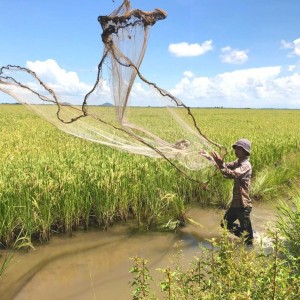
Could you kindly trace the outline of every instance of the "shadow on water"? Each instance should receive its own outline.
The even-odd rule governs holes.
[[[223,212],[210,209],[201,209],[194,207],[189,210],[189,216],[203,226],[198,226],[190,224],[180,229],[177,233],[169,232],[148,232],[136,230],[136,225],[132,222],[116,225],[104,231],[77,232],[71,239],[60,236],[53,237],[48,244],[37,246],[35,251],[27,253],[17,253],[0,281],[0,294],[2,300],[15,299],[19,300],[36,299],[119,299],[130,299],[131,289],[129,283],[133,278],[129,271],[132,265],[131,257],[138,256],[149,260],[149,269],[152,276],[156,279],[161,279],[161,275],[155,268],[163,268],[170,265],[170,257],[178,250],[177,245],[180,243],[186,262],[190,261],[200,252],[199,244],[205,247],[211,246],[206,240],[220,236],[219,225]],[[274,209],[267,205],[255,207],[252,214],[253,226],[261,232],[265,230],[266,222],[274,220]]]

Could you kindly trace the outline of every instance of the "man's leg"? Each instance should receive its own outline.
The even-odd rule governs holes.
[[[252,208],[242,208],[238,217],[240,224],[241,233],[244,232],[246,233],[245,238],[245,243],[249,245],[251,245],[253,242],[253,231],[251,222],[250,215]]]
[[[225,224],[226,224],[226,228],[232,233],[237,236],[240,237],[242,232],[240,226],[234,222],[238,219],[237,208],[230,207],[226,212],[221,222],[221,227],[225,228]]]

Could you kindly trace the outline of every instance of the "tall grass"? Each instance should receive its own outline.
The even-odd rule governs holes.
[[[129,218],[135,218],[140,226],[148,228],[167,223],[171,220],[184,220],[186,202],[195,201],[202,205],[212,205],[225,206],[231,198],[231,183],[222,179],[220,175],[213,176],[207,190],[184,177],[162,159],[152,159],[122,152],[64,134],[20,105],[0,105],[0,129],[1,133],[0,148],[2,152],[0,159],[0,243],[5,246],[12,246],[20,232],[27,240],[37,239],[47,242],[53,232],[64,232],[70,234],[75,230],[82,228],[87,229],[91,226],[106,228],[117,221],[125,221]],[[258,181],[262,173],[276,165],[276,171],[286,155],[299,150],[299,111],[195,109],[194,114],[206,135],[230,148],[237,138],[248,137],[254,143],[251,159]],[[255,193],[275,187],[283,181],[297,173],[299,163],[294,164],[292,158],[282,166],[292,175],[284,175],[282,180],[279,179],[281,173],[268,171],[270,183],[266,184],[266,180],[260,180],[264,183],[257,187]],[[159,119],[156,131],[164,130],[163,118]],[[226,159],[235,159],[231,152]],[[137,113],[144,108],[136,108]],[[146,118],[148,114],[139,114]]]
[[[298,184],[295,179],[299,178],[300,172],[300,156],[296,153],[289,153],[284,156],[273,165],[266,166],[257,172],[256,172],[254,181],[251,188],[251,194],[253,198],[258,199],[270,200],[274,200],[289,196],[287,190],[291,188],[295,188]]]
[[[300,190],[298,189],[296,193],[289,199],[284,201],[284,200],[279,201],[277,208],[278,212],[277,221],[277,227],[281,236],[284,240],[285,246],[285,253],[286,257],[289,262],[294,268],[300,278]]]

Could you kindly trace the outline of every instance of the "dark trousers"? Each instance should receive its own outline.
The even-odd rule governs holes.
[[[240,208],[230,207],[226,212],[221,223],[222,228],[226,224],[228,230],[236,236],[238,237],[242,236],[243,233],[244,235],[246,244],[252,244],[253,238],[253,231],[251,222],[250,217],[250,215],[252,208]],[[235,223],[233,223],[237,220],[239,221],[239,225]]]

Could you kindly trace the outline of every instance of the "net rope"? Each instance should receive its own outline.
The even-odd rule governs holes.
[[[180,172],[190,179],[199,183],[199,179],[193,178],[187,170],[198,170],[210,168],[212,164],[197,153],[201,150],[209,151],[217,149],[224,157],[227,153],[226,148],[212,140],[204,134],[190,108],[170,93],[144,77],[140,70],[147,46],[150,30],[155,23],[166,18],[167,13],[160,9],[156,9],[152,12],[147,12],[137,9],[131,9],[130,1],[126,0],[108,16],[99,16],[98,20],[102,28],[103,55],[98,65],[97,77],[93,86],[83,97],[80,105],[77,99],[73,102],[55,91],[55,85],[45,83],[36,72],[26,67],[11,65],[0,67],[0,90],[31,109],[60,129],[70,134],[122,150],[137,154],[163,158]],[[137,79],[148,88],[149,94],[158,99],[158,104],[145,109],[161,108],[169,112],[162,115],[171,125],[157,133],[158,123],[150,125],[139,116],[141,110],[133,108],[130,104],[133,89]],[[107,83],[109,82],[113,107],[104,109],[101,104],[106,98],[101,96]],[[165,131],[172,127],[176,134],[165,137]],[[205,188],[206,183],[201,182]]]

